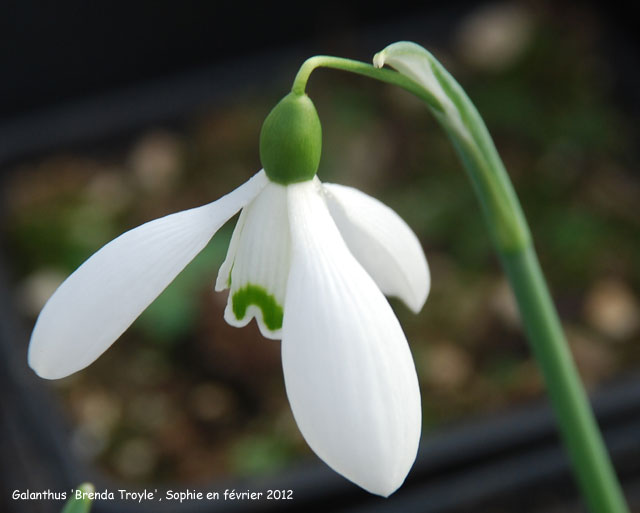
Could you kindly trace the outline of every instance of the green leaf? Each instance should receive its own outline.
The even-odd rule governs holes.
[[[74,493],[65,505],[61,513],[88,513],[91,508],[92,499],[88,498],[85,494],[91,494],[95,492],[94,486],[90,483],[82,483],[77,489],[77,491],[81,492],[81,498],[76,498],[76,490]]]

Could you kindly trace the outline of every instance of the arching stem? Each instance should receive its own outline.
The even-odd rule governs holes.
[[[384,57],[385,52],[395,46],[396,62],[409,55],[412,60],[404,67],[410,71],[411,66],[429,66],[421,69],[426,83],[415,81],[404,73],[378,68],[365,63],[331,56],[318,56],[305,60],[296,77],[291,91],[303,95],[310,75],[315,68],[324,67],[348,71],[401,87],[422,99],[448,134],[467,172],[482,208],[494,244],[517,300],[523,324],[534,355],[543,374],[562,437],[571,459],[576,478],[591,513],[628,513],[628,508],[567,343],[563,330],[538,261],[528,226],[515,191],[484,122],[462,88],[431,54],[417,45],[410,43],[397,43],[377,55]]]
[[[362,62],[344,58],[320,55],[309,58],[305,61],[300,68],[294,80],[292,88],[292,92],[300,95],[305,94],[307,82],[312,72],[316,69],[322,67],[346,71],[365,76],[380,81],[398,86],[412,93],[423,100],[433,109],[437,111],[442,111],[442,107],[434,96],[428,91],[410,79],[392,70],[376,68],[372,65]]]

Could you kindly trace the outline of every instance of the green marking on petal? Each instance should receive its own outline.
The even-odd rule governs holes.
[[[263,321],[269,330],[276,331],[282,328],[283,314],[283,308],[279,305],[274,296],[270,294],[261,286],[249,284],[236,291],[232,297],[232,307],[235,317],[239,320],[244,319],[248,307],[253,304],[259,307],[262,312]]]
[[[235,261],[234,261],[231,266],[228,277],[227,282],[227,288],[231,289],[232,280],[232,276],[233,266],[235,265]]]

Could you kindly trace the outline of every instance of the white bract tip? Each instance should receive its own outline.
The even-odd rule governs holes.
[[[374,67],[378,68],[382,68],[384,66],[385,62],[384,50],[380,52],[379,52],[374,55],[373,62]]]
[[[398,42],[390,45],[374,56],[374,66],[381,67],[386,64],[394,68],[400,73],[406,76],[423,87],[436,98],[442,107],[446,118],[452,127],[463,136],[470,138],[468,131],[463,123],[458,109],[443,88],[432,68],[438,64],[433,55],[421,46],[411,42]]]

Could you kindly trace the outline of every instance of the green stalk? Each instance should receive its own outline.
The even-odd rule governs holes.
[[[83,495],[77,499],[73,490],[70,499],[65,504],[63,510],[62,508],[61,513],[89,513],[91,508],[92,501],[91,496],[95,491],[94,486],[90,483],[83,483],[77,488]]]
[[[328,67],[356,73],[399,86],[423,99],[448,134],[462,162],[480,202],[491,236],[517,300],[524,327],[534,355],[543,374],[562,438],[570,456],[577,481],[591,513],[628,513],[628,508],[571,354],[539,264],[532,242],[529,228],[514,189],[484,122],[462,88],[431,54],[417,45],[410,43],[396,43],[377,55],[382,65],[386,60],[400,72],[377,68],[365,63],[327,56],[313,57],[305,61],[295,79],[292,92],[303,95],[309,75],[316,67]],[[428,66],[420,70],[433,78],[434,82],[420,83],[408,77],[425,77],[411,70],[420,66]]]
[[[320,55],[309,58],[301,66],[294,80],[292,88],[292,92],[299,95],[305,94],[306,85],[310,75],[317,67],[324,67],[346,71],[361,75],[394,85],[398,86],[412,93],[427,103],[429,107],[441,112],[442,108],[436,98],[428,91],[412,80],[394,71],[386,69],[380,69],[366,63],[349,59],[331,56]]]
[[[525,329],[534,354],[543,373],[551,401],[556,415],[563,440],[571,457],[574,471],[586,502],[593,513],[628,513],[627,506],[576,368],[550,295],[533,246],[529,245],[522,250],[511,253],[501,252],[501,260],[517,299]]]

